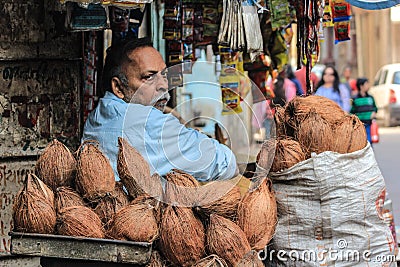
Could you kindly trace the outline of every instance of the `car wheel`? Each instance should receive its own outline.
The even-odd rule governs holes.
[[[390,127],[392,126],[391,119],[391,114],[389,110],[390,109],[385,109],[384,112],[383,119],[383,123],[385,127]]]

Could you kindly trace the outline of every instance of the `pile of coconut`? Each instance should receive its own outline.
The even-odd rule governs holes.
[[[120,137],[119,141],[118,170],[120,181],[116,182],[112,168],[107,158],[102,154],[97,143],[93,141],[85,141],[74,154],[61,142],[54,140],[47,146],[37,162],[35,172],[27,174],[24,184],[14,200],[13,215],[14,231],[47,234],[54,234],[92,238],[101,238],[152,243],[153,252],[147,266],[264,266],[258,256],[258,251],[263,250],[273,236],[277,219],[277,210],[275,198],[270,181],[266,178],[254,189],[242,193],[238,186],[219,181],[202,184],[189,174],[180,170],[172,170],[164,178],[156,174],[150,175],[149,165],[138,151],[125,140]],[[215,199],[215,195],[222,196]]]
[[[364,148],[367,144],[366,132],[363,123],[359,120],[357,116],[346,113],[333,101],[327,98],[319,96],[307,96],[305,97],[296,97],[283,107],[277,106],[275,110],[276,139],[267,140],[263,145],[261,150],[257,158],[257,162],[260,167],[274,172],[278,172],[289,168],[302,161],[311,157],[313,153],[318,154],[327,151],[331,151],[341,153],[350,153]]]

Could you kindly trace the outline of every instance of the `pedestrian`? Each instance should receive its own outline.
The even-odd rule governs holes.
[[[299,69],[295,71],[295,75],[297,79],[300,83],[305,93],[306,92],[307,92],[306,74],[307,74],[306,68],[308,68],[304,65],[301,65],[303,66]],[[315,91],[317,85],[319,80],[316,74],[312,72],[310,72],[310,82],[313,87],[312,89]]]
[[[230,149],[196,130],[187,128],[179,122],[177,118],[170,114],[164,114],[163,111],[169,99],[167,71],[166,65],[160,54],[152,45],[149,38],[139,38],[115,44],[108,49],[103,72],[103,87],[106,91],[104,97],[100,99],[98,104],[94,111],[89,115],[84,127],[82,141],[90,139],[98,141],[102,151],[110,161],[117,179],[119,180],[117,171],[118,137],[124,137],[144,158],[149,163],[151,174],[156,172],[160,175],[164,175],[173,169],[180,169],[192,175],[199,181],[206,181],[220,179],[230,179],[238,174],[235,156]]]
[[[332,100],[338,104],[344,111],[349,112],[351,107],[350,99],[350,95],[348,89],[344,85],[340,83],[340,79],[337,70],[332,66],[327,66],[324,70],[322,74],[321,80],[319,81],[315,95],[322,96]]]
[[[292,66],[288,65],[286,67],[286,74],[287,78],[295,84],[296,88],[296,95],[300,96],[305,94],[305,91],[300,82],[296,77],[293,71]]]
[[[342,73],[342,77],[341,82],[345,85],[349,92],[351,96],[357,95],[356,79],[353,79],[352,76],[352,68],[348,65],[346,66],[345,66]]]
[[[286,77],[286,70],[282,70],[273,81],[273,89],[275,96],[272,100],[271,103],[271,108],[272,108],[277,105],[283,106],[288,102],[293,99],[296,95],[296,84]]]
[[[351,113],[355,114],[363,123],[365,127],[367,135],[367,139],[372,145],[371,134],[371,123],[376,117],[377,108],[373,96],[369,95],[368,92],[370,86],[369,82],[367,78],[358,78],[356,81],[357,90],[357,94],[353,98],[352,104]]]

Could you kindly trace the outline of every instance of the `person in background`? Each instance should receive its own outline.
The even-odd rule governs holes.
[[[272,108],[277,105],[284,106],[286,102],[288,102],[293,99],[296,95],[296,84],[286,77],[286,70],[282,70],[284,71],[281,71],[273,82],[273,88],[275,95],[276,96],[272,99],[271,108]]]
[[[322,73],[322,77],[317,86],[317,91],[316,89],[315,95],[322,96],[330,99],[335,102],[346,112],[350,112],[351,106],[350,99],[350,95],[348,89],[344,85],[340,83],[340,79],[337,70],[332,66],[327,66]]]
[[[293,71],[292,66],[288,65],[286,67],[286,72],[287,78],[295,84],[296,88],[296,95],[300,96],[305,94],[305,91],[300,82],[296,77]]]
[[[306,77],[306,66],[304,65],[302,65],[301,69],[295,71],[295,75],[297,79],[300,83],[305,93],[307,92]],[[312,72],[310,74],[311,83],[313,86],[313,91],[315,91],[317,85],[319,80],[316,74]]]
[[[367,78],[359,78],[356,80],[357,94],[353,98],[352,104],[351,113],[356,115],[363,123],[365,127],[368,141],[372,144],[371,139],[371,133],[370,129],[372,121],[376,116],[377,108],[373,96],[369,95],[368,92],[370,86]]]
[[[356,85],[356,79],[351,78],[352,74],[352,68],[349,66],[345,66],[342,73],[342,77],[341,82],[346,86],[349,91],[350,95],[353,96],[357,95],[358,93]]]
[[[156,172],[162,176],[175,168],[182,170],[192,175],[199,181],[221,180],[233,178],[238,174],[236,159],[232,151],[226,146],[193,129],[186,128],[177,118],[170,114],[164,114],[163,112],[170,97],[166,65],[160,54],[152,45],[149,38],[139,38],[115,44],[108,49],[103,72],[103,89],[107,90],[104,97],[100,99],[98,105],[89,115],[85,123],[82,140],[97,140],[102,151],[110,161],[117,180],[119,180],[117,169],[118,145],[118,137],[123,137],[140,153],[149,164],[151,174]]]

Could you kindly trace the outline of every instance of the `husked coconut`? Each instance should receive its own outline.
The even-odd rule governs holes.
[[[56,210],[58,213],[61,209],[72,206],[85,206],[85,203],[81,196],[72,188],[70,187],[63,186],[57,188],[56,193],[55,202]]]
[[[108,236],[112,236],[113,238],[123,240],[128,240],[138,242],[152,242],[158,237],[159,233],[159,228],[155,216],[153,207],[145,203],[140,203],[136,204],[130,204],[120,209],[113,217],[108,228]]]
[[[162,267],[166,266],[163,259],[161,257],[159,252],[155,250],[153,250],[151,254],[150,261],[146,266],[147,267]]]
[[[96,141],[86,140],[78,150],[78,168],[76,182],[77,189],[83,197],[92,200],[105,195],[114,191],[115,185],[115,179],[113,170],[109,161],[106,157],[100,150]]]
[[[219,256],[225,260],[229,266],[236,266],[244,256],[247,253],[251,250],[251,248],[245,234],[239,226],[233,222],[221,216],[214,214],[210,215],[210,223],[207,230],[207,238],[208,250],[211,254],[215,254]]]
[[[251,248],[258,251],[263,250],[272,238],[274,233],[277,222],[277,207],[275,195],[271,188],[271,181],[266,177],[265,180],[254,190],[247,193],[242,200],[239,206],[238,213],[238,224],[244,232],[251,246]]]
[[[23,186],[17,194],[14,200],[13,209],[13,217],[14,231],[35,233],[48,234],[53,234],[56,222],[56,214],[54,204],[54,195],[51,189],[45,184],[35,175],[32,173],[28,173],[25,178]]]
[[[119,147],[117,167],[118,173],[122,183],[123,183],[131,197],[134,198],[145,193],[153,197],[158,198],[162,197],[162,188],[160,178],[157,174],[150,176],[150,168],[148,163],[143,157],[135,148],[130,145],[128,141],[120,137],[118,140]]]
[[[59,213],[57,219],[57,232],[61,235],[81,237],[100,238],[104,238],[104,231],[102,226],[101,221],[94,211],[87,207],[81,206],[70,206],[62,209]]]
[[[327,151],[332,151],[333,147],[333,131],[329,123],[324,119],[312,108],[310,112],[306,118],[302,121],[297,130],[296,136],[298,141],[302,147],[306,155],[306,159],[310,157],[312,152],[314,152],[318,154]]]
[[[204,227],[200,220],[196,218],[191,209],[183,207],[167,206],[164,211],[162,217],[160,243],[163,254],[169,261],[178,266],[191,266],[205,255],[205,232]]]
[[[165,193],[163,201],[167,203],[171,203],[173,205],[191,207],[195,205],[198,201],[198,192],[200,184],[193,176],[187,173],[176,169],[172,169],[166,176],[166,180]]]
[[[334,125],[333,146],[332,151],[338,152],[343,154],[352,152],[357,151],[365,147],[367,143],[366,131],[364,126],[357,116],[353,115],[347,115],[340,121]]]
[[[277,141],[274,160],[271,167],[271,172],[277,172],[291,167],[300,162],[305,160],[305,154],[302,149],[301,145],[297,141],[290,139],[281,139]]]
[[[35,171],[42,181],[47,185],[54,191],[61,186],[73,186],[74,180],[76,175],[77,167],[77,162],[74,156],[70,150],[62,143],[55,139],[48,144],[36,162]]]
[[[238,263],[237,267],[263,267],[265,266],[263,262],[260,259],[257,251],[252,250],[244,256],[244,258]]]
[[[268,172],[270,169],[272,165],[275,155],[276,146],[277,142],[275,139],[268,139],[263,143],[261,148],[257,156],[256,161],[257,165],[262,168],[266,171]]]

